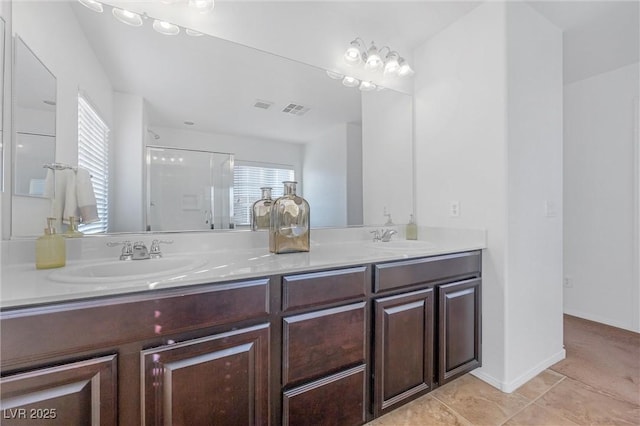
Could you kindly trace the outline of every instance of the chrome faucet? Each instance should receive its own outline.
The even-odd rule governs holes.
[[[123,246],[121,254],[119,258],[121,260],[132,260],[133,258],[133,252],[132,245],[130,241],[123,241],[121,242],[110,242],[105,244],[109,247],[113,247],[122,245]]]
[[[171,244],[174,242],[171,240],[160,240],[154,239],[151,244],[149,255],[152,259],[158,258],[162,258],[162,253],[160,248],[160,244]]]
[[[138,241],[133,244],[133,253],[132,260],[142,260],[149,259],[150,255],[148,249],[144,243],[142,241]]]
[[[391,239],[392,235],[396,234],[398,232],[392,229],[387,229],[383,231],[380,237],[380,240],[383,242],[389,242]]]
[[[396,234],[398,232],[392,229],[379,229],[377,230],[370,231],[370,233],[374,234],[373,239],[374,242],[380,241],[385,242],[389,242],[391,239],[392,235]]]
[[[170,244],[174,242],[171,240],[161,240],[153,239],[150,250],[142,241],[138,241],[132,244],[130,241],[114,242],[110,242],[105,245],[112,247],[121,245],[123,246],[121,254],[119,258],[121,260],[140,260],[162,258],[162,253],[160,249],[160,244]]]

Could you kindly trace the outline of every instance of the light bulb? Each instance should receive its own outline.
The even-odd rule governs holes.
[[[413,74],[414,72],[406,61],[402,58],[400,58],[399,63],[398,75],[401,76],[409,76]]]
[[[78,0],[81,4],[93,11],[95,12],[102,13],[103,11],[103,5],[100,3],[94,0]]]
[[[205,35],[201,32],[197,31],[187,28],[186,30],[185,28],[185,33],[190,36],[195,37],[199,37]]]
[[[214,9],[214,0],[189,0],[188,5],[190,7],[201,13],[207,13]]]
[[[377,86],[373,83],[370,81],[362,81],[360,85],[359,84],[359,89],[362,91],[370,91],[375,90]]]
[[[141,15],[124,9],[112,8],[112,13],[115,18],[121,22],[131,26],[141,26],[143,22]]]
[[[353,77],[349,76],[345,76],[343,80],[342,79],[342,84],[347,87],[357,87],[360,83],[361,82],[357,79]]]
[[[382,60],[374,43],[373,42],[367,53],[367,57],[365,65],[365,68],[369,70],[378,70],[383,64]]]
[[[387,74],[396,74],[399,70],[400,66],[398,60],[394,57],[392,57],[386,61],[384,69],[384,73]]]
[[[347,49],[344,55],[344,61],[351,65],[354,65],[360,62],[362,58],[360,49],[357,41],[355,40],[351,42],[351,46]]]
[[[153,29],[160,33],[164,35],[176,35],[179,33],[180,29],[178,26],[165,21],[155,19],[153,23]]]
[[[340,80],[344,78],[344,75],[339,73],[334,72],[329,70],[326,70],[326,74],[332,79],[336,80]]]

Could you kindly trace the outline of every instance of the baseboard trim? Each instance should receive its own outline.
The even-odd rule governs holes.
[[[618,328],[638,333],[640,332],[640,330],[634,328],[626,323],[622,323],[618,321],[592,314],[577,310],[565,308],[563,310],[564,314],[573,316],[587,320],[596,322]]]
[[[507,382],[501,381],[479,369],[472,371],[471,374],[490,385],[505,393],[511,393],[530,380],[554,364],[566,358],[566,352],[564,348],[536,365],[514,380]]]

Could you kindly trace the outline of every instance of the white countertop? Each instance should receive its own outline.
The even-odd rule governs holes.
[[[441,228],[421,228],[420,234],[426,236],[425,240],[413,246],[402,242],[402,235],[394,236],[395,244],[380,242],[373,243],[369,237],[369,228],[358,228],[347,232],[343,230],[312,231],[311,252],[272,255],[267,249],[265,233],[249,233],[242,237],[201,235],[172,235],[176,241],[175,247],[166,245],[164,259],[181,258],[195,259],[188,271],[176,271],[146,279],[126,279],[107,282],[88,282],[70,283],[52,279],[55,275],[88,264],[118,265],[118,251],[109,250],[109,257],[99,256],[105,252],[94,249],[98,240],[101,248],[106,241],[124,239],[120,235],[108,239],[90,238],[79,239],[84,241],[71,241],[66,251],[76,254],[68,258],[65,268],[37,270],[33,261],[25,261],[28,253],[29,243],[21,242],[11,247],[11,240],[2,245],[3,257],[0,286],[0,307],[4,309],[105,296],[123,294],[242,279],[258,278],[272,275],[350,266],[482,249],[486,247],[486,236],[483,230],[449,230]],[[139,239],[147,240],[155,237],[142,234]],[[153,262],[157,260],[150,259],[130,262]],[[139,236],[131,236],[126,239],[136,240]],[[25,253],[21,255],[14,254],[21,251]],[[216,244],[210,242],[217,238]]]

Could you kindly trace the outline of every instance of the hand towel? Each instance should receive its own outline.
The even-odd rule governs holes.
[[[53,217],[57,219],[58,223],[62,220],[66,198],[67,186],[67,179],[74,174],[72,170],[48,170],[45,182],[45,186],[44,197],[51,199],[51,206],[50,217]]]
[[[99,220],[97,209],[95,194],[89,171],[82,168],[78,168],[75,178],[76,194],[76,204],[79,210],[79,217],[82,219],[82,223],[91,223]]]
[[[66,183],[64,195],[64,206],[62,219],[63,223],[69,224],[69,216],[79,217],[79,213],[77,197],[76,193],[77,181],[76,174],[70,170],[66,177]]]

